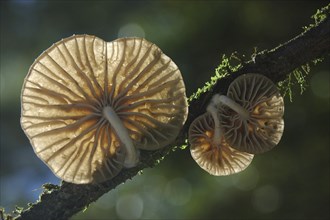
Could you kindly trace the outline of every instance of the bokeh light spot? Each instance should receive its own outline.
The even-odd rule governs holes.
[[[127,194],[129,195],[124,195],[120,197],[117,201],[116,206],[116,212],[120,219],[137,219],[141,218],[143,212],[144,204],[143,200],[142,199],[139,195],[135,194]]]
[[[143,28],[139,25],[135,23],[127,23],[129,24],[124,25],[119,29],[118,34],[118,38],[127,37],[139,37],[143,38],[145,37],[145,33]]]
[[[234,186],[239,189],[244,191],[248,191],[254,189],[256,186],[258,182],[259,178],[259,173],[257,169],[252,165],[250,165],[246,170],[242,172],[237,175],[233,175],[232,181],[233,181]]]
[[[256,190],[255,191],[252,196],[252,204],[255,209],[261,213],[269,213],[274,211],[277,210],[280,204],[280,194],[279,190],[275,187],[271,185],[268,185],[261,187]]]
[[[176,178],[170,181],[169,181],[165,189],[165,196],[169,203],[178,206],[186,204],[190,200],[191,196],[191,185],[188,181],[183,178]]]

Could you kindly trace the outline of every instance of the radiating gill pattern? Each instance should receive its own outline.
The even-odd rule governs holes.
[[[230,145],[239,150],[242,151],[255,154],[268,151],[278,144],[281,138],[284,128],[283,113],[284,115],[284,102],[278,90],[271,80],[261,75],[255,74],[247,74],[236,79],[229,87],[227,95],[230,98],[240,105],[249,112],[249,119],[244,120],[233,110],[226,106],[220,106],[220,113],[221,124],[224,132],[224,135]]]
[[[53,171],[58,177],[70,182],[79,183],[100,182],[115,176],[122,168],[122,164],[125,158],[125,151],[111,124],[102,116],[102,109],[106,106],[110,106],[122,121],[133,141],[135,147],[140,149],[153,150],[163,147],[168,144],[176,137],[186,118],[187,112],[187,104],[185,96],[185,89],[181,74],[174,62],[168,57],[155,45],[143,39],[137,38],[123,38],[108,43],[96,37],[88,35],[75,35],[56,43],[40,55],[31,67],[23,85],[22,94],[22,111],[21,124],[36,153]]]
[[[238,151],[230,147],[222,135],[221,140],[214,140],[214,120],[210,113],[205,113],[194,120],[190,127],[189,132],[189,141],[191,145],[191,154],[194,159],[200,167],[212,175],[221,176],[233,174],[241,171],[248,167],[252,160],[254,155],[243,152]]]

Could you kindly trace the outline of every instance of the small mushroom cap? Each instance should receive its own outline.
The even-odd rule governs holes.
[[[240,105],[249,112],[249,118],[246,120],[242,119],[235,111],[224,105],[220,106],[220,121],[225,138],[232,147],[240,151],[254,154],[263,153],[270,150],[278,144],[281,138],[284,128],[283,113],[284,115],[284,103],[283,99],[274,83],[271,80],[264,76],[259,74],[248,74],[237,77],[230,85],[226,96],[230,98],[235,102]]]
[[[191,155],[200,167],[212,175],[219,176],[229,175],[237,173],[243,170],[248,167],[252,160],[254,156],[250,154],[236,150],[229,145],[222,136],[220,144],[215,143],[213,139],[214,135],[214,129],[215,125],[214,120],[211,114],[208,112],[196,118],[192,123],[189,129],[189,139]]]
[[[129,135],[136,149],[155,150],[163,147],[172,142],[176,137],[187,117],[187,104],[184,85],[180,71],[173,61],[160,50],[156,45],[141,38],[123,38],[110,42],[106,42],[94,36],[86,35],[73,35],[54,44],[37,58],[31,67],[23,85],[21,99],[21,125],[38,157],[45,162],[58,177],[66,181],[80,184],[94,182],[102,182],[115,176],[122,169],[126,153],[122,142],[109,122],[102,114],[103,107],[110,106],[121,120]]]

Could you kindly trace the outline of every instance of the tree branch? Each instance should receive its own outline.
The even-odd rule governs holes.
[[[189,115],[186,123],[175,142],[163,149],[151,152],[145,151],[141,151],[141,162],[134,168],[122,170],[122,172],[113,179],[101,184],[78,185],[64,182],[59,186],[48,184],[43,185],[44,191],[39,200],[21,213],[16,219],[67,219],[76,213],[82,210],[101,196],[127,180],[132,178],[145,168],[155,166],[168,154],[177,146],[185,145],[189,126],[196,117],[205,111],[205,107],[211,98],[216,93],[225,93],[231,81],[240,75],[248,73],[259,73],[266,76],[275,82],[283,81],[290,72],[301,66],[318,58],[324,57],[330,55],[330,30],[329,7],[324,9],[327,16],[324,20],[318,23],[293,39],[274,49],[256,54],[254,58],[248,62],[243,63],[241,68],[226,77],[219,80],[216,83],[211,89],[190,102]]]

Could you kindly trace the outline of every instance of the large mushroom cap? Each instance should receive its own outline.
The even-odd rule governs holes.
[[[271,80],[266,77],[259,74],[248,74],[237,77],[230,85],[227,94],[228,97],[248,111],[249,118],[245,120],[236,112],[224,105],[221,105],[220,110],[220,121],[225,138],[232,147],[238,150],[254,154],[262,153],[270,150],[279,143],[283,132],[284,126],[283,116],[284,112],[284,101],[277,88]]]
[[[110,42],[106,42],[94,36],[86,35],[76,35],[57,42],[38,57],[32,65],[23,85],[21,99],[21,125],[29,139],[37,156],[46,163],[57,176],[66,181],[76,183],[102,182],[115,176],[122,168],[127,152],[123,146],[132,143],[136,149],[154,150],[164,147],[175,139],[187,116],[187,104],[184,85],[180,71],[173,61],[162,52],[156,45],[140,38],[123,38]],[[121,120],[113,120],[119,126],[112,124],[109,120],[111,115],[115,115]]]
[[[233,149],[222,136],[220,144],[217,144],[214,140],[215,125],[214,120],[210,113],[208,112],[200,116],[195,119],[190,126],[189,131],[189,139],[191,155],[200,167],[209,173],[216,176],[222,176],[237,173],[247,168],[252,161],[253,155]]]

